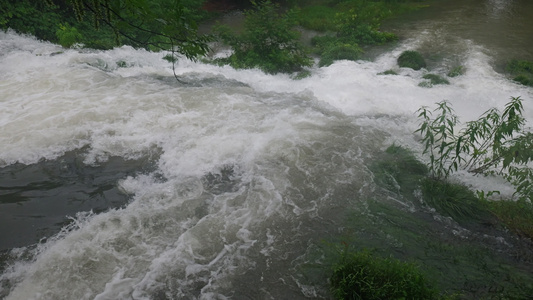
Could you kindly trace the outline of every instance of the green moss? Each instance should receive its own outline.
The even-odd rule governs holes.
[[[426,280],[422,272],[414,265],[390,258],[373,257],[369,252],[358,252],[356,253],[344,253],[342,261],[335,266],[333,273],[330,279],[333,293],[335,299],[359,299],[363,300],[382,299],[435,299],[438,294],[437,290]]]
[[[402,67],[411,68],[415,70],[419,70],[426,67],[426,63],[423,57],[419,52],[415,51],[407,50],[409,51],[405,51],[398,57],[397,62],[400,67]]]

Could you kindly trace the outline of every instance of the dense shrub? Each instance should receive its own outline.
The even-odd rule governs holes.
[[[58,30],[56,31],[56,35],[58,39],[59,44],[67,48],[72,46],[76,43],[80,42],[82,38],[82,36],[76,28],[71,26],[67,24],[60,24]]]
[[[415,70],[419,70],[426,67],[426,63],[424,59],[420,53],[416,51],[409,50],[401,53],[397,60],[398,65],[401,67],[411,68]]]

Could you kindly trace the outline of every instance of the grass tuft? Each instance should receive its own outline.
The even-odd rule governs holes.
[[[438,292],[425,278],[421,271],[413,264],[405,263],[392,258],[385,258],[375,257],[366,251],[353,253],[344,252],[341,262],[336,265],[330,279],[333,293],[335,299],[359,299],[363,300],[386,299],[436,299],[438,296]]]
[[[451,217],[456,221],[460,223],[463,223],[467,221],[477,221],[489,218],[490,213],[485,202],[478,199],[472,190],[471,190],[466,186],[459,184],[451,183],[444,180],[438,180],[430,178],[426,178],[421,181],[421,189],[423,194],[423,198],[426,204],[434,208],[440,214]]]

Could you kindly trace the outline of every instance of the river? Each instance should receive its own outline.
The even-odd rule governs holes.
[[[438,0],[429,7],[383,25],[400,36],[402,41],[375,52],[371,61],[339,61],[328,67],[312,68],[310,77],[293,81],[289,75],[267,75],[257,70],[241,70],[179,60],[176,71],[185,83],[176,82],[164,54],[123,47],[107,51],[65,50],[61,47],[10,32],[0,34],[0,247],[1,253],[0,297],[17,300],[47,299],[330,299],[327,282],[330,252],[347,241],[359,248],[372,248],[383,254],[416,261],[441,276],[441,286],[451,291],[467,290],[472,299],[490,292],[493,284],[531,279],[532,251],[503,230],[477,231],[415,205],[412,201],[376,185],[373,164],[392,143],[410,148],[422,159],[419,137],[413,133],[418,125],[415,110],[448,99],[462,121],[473,120],[490,107],[502,107],[514,96],[524,99],[524,116],[533,121],[533,89],[512,82],[502,73],[505,62],[513,58],[533,60],[533,2],[522,0]],[[418,49],[428,58],[430,72],[444,75],[457,65],[465,66],[466,74],[448,79],[451,85],[419,86],[428,70],[399,69],[395,61],[403,50]],[[504,196],[512,193],[504,182],[459,173],[454,177],[475,189],[500,190]],[[399,75],[379,74],[393,68]]]

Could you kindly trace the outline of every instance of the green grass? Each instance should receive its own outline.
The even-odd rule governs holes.
[[[332,259],[327,258],[332,268],[330,280],[332,294],[338,299],[526,299],[533,291],[533,280],[530,263],[533,256],[526,239],[518,239],[514,232],[527,237],[533,226],[533,205],[526,202],[490,202],[480,199],[466,186],[428,177],[427,167],[415,157],[409,149],[394,144],[378,155],[369,168],[378,187],[373,194],[375,198],[369,199],[355,209],[343,224],[341,242],[331,243],[336,250]],[[409,285],[401,276],[414,270],[414,274],[422,275],[427,288],[434,289],[427,283],[434,283],[438,291],[427,297],[420,295],[412,297],[412,292],[406,292]],[[500,237],[512,245],[508,248],[492,241],[490,237]],[[403,296],[395,296],[395,291],[405,289]],[[416,265],[423,265],[423,274],[417,271]],[[465,236],[454,231],[464,227]],[[401,265],[405,272],[397,271],[397,265]],[[372,254],[366,252],[361,249],[372,249]],[[412,266],[404,262],[417,262]],[[449,217],[452,222],[439,216]],[[518,259],[528,263],[517,263]],[[390,278],[395,278],[393,283],[389,282]],[[393,296],[383,296],[386,292]]]
[[[462,184],[451,183],[444,180],[438,180],[430,178],[426,178],[420,182],[424,202],[431,207],[432,207],[440,214],[451,217],[455,220],[460,223],[485,220],[491,217],[485,202],[478,199],[472,190]]]
[[[341,260],[334,268],[333,273],[330,279],[333,294],[335,299],[359,299],[363,300],[394,299],[436,299],[438,295],[438,291],[426,279],[421,271],[413,264],[405,263],[392,258],[384,258],[376,257],[367,252],[345,252]]]

